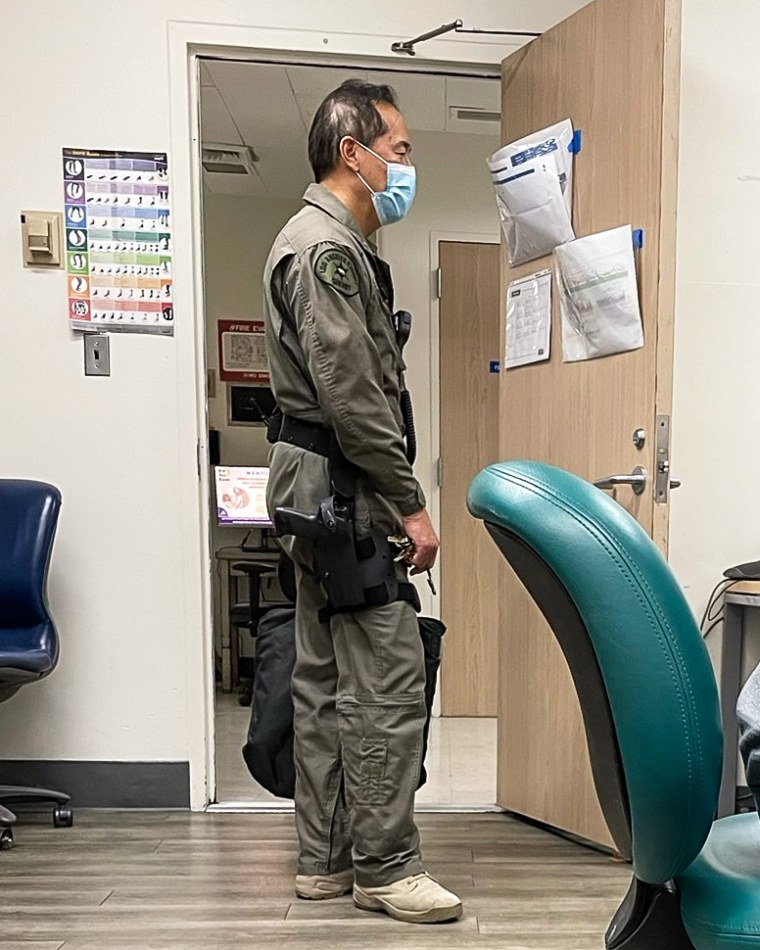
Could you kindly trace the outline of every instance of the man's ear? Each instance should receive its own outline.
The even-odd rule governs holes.
[[[339,149],[340,156],[346,166],[353,172],[357,172],[359,167],[358,153],[360,148],[355,139],[349,136],[345,136],[340,140]]]

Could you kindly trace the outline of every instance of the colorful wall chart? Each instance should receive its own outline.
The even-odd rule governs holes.
[[[163,153],[104,151],[63,148],[63,160],[69,323],[76,330],[103,330],[173,334],[172,253],[167,155]]]

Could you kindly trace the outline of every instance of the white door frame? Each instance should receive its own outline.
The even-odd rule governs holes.
[[[440,59],[426,59],[423,52],[413,63],[389,56],[390,43],[396,37],[170,21],[168,25],[171,148],[170,165],[172,183],[174,230],[174,287],[175,313],[180,314],[175,331],[178,388],[179,470],[184,474],[177,487],[183,515],[183,549],[177,560],[185,583],[184,610],[186,641],[187,754],[189,763],[191,809],[202,811],[215,796],[214,690],[210,533],[208,506],[209,480],[207,466],[201,462],[207,457],[207,429],[204,288],[202,228],[202,180],[199,156],[200,130],[200,90],[199,57],[244,61],[288,62],[307,65],[371,66],[408,71],[458,73],[474,76],[498,76],[505,45],[441,40],[432,45]]]

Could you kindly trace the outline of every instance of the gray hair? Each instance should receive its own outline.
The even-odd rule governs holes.
[[[340,141],[347,135],[369,147],[383,134],[387,131],[387,127],[376,107],[376,102],[384,102],[398,109],[396,92],[389,86],[368,83],[355,79],[348,79],[325,98],[315,113],[309,133],[308,146],[308,156],[316,182],[320,181],[337,166],[340,152]]]

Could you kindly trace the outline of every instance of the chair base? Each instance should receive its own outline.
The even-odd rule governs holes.
[[[73,812],[69,806],[70,796],[60,791],[33,787],[0,785],[0,803],[30,805],[53,804],[53,823],[55,827],[71,827],[73,823]],[[9,815],[15,822],[15,816],[0,804],[0,825],[6,824],[2,814]]]
[[[628,893],[612,921],[605,937],[605,947],[609,950],[696,950],[687,934],[682,921],[677,890],[671,882],[660,886],[647,884],[634,878]]]

